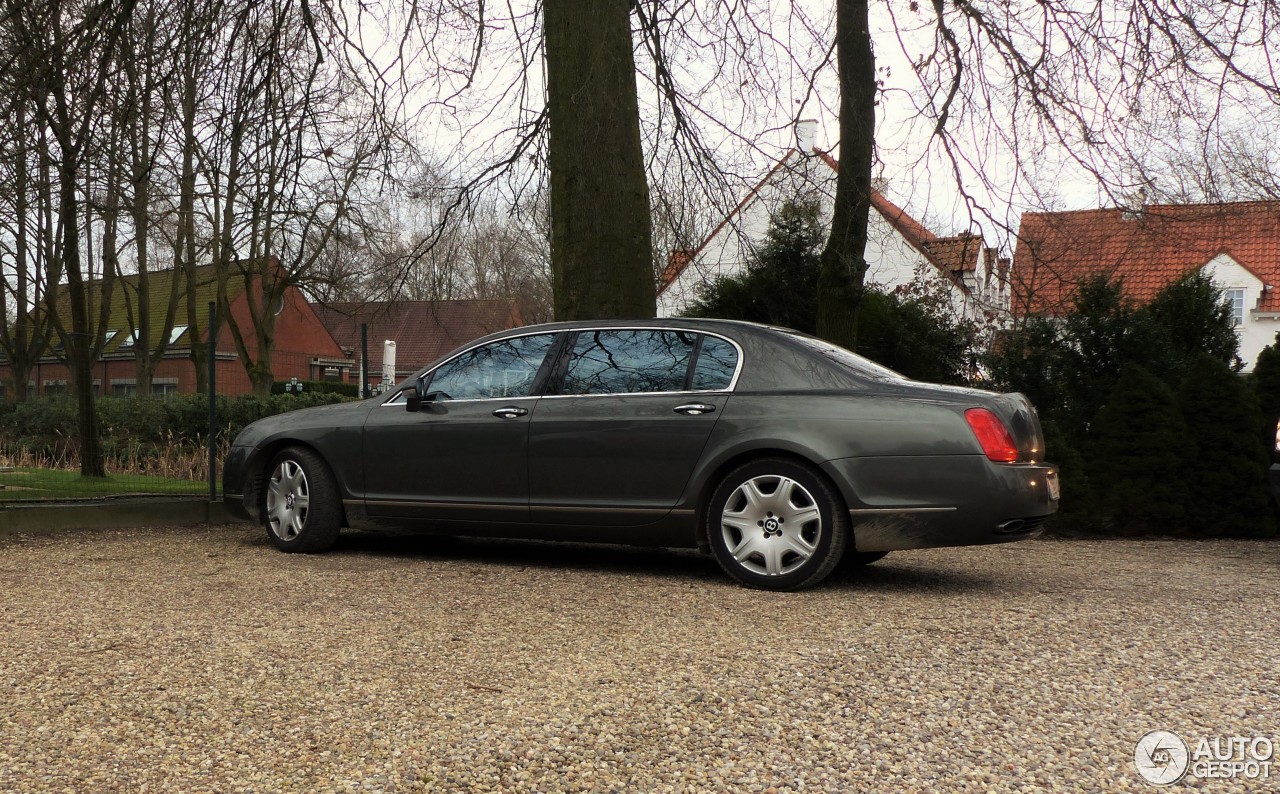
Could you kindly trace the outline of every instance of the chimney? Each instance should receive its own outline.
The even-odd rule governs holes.
[[[795,124],[795,135],[797,147],[802,154],[807,155],[813,154],[817,129],[817,120],[813,119],[800,119]]]
[[[1128,220],[1137,220],[1142,218],[1146,211],[1145,209],[1148,195],[1145,187],[1140,187],[1135,193],[1128,194],[1124,197],[1125,203],[1122,214],[1123,219]]]

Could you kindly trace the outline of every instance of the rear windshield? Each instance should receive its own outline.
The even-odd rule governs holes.
[[[810,350],[865,378],[884,381],[910,380],[899,373],[852,352],[817,338],[794,333],[789,333],[790,339]]]

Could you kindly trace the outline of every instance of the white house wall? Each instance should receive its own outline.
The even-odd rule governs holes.
[[[1239,354],[1244,363],[1244,371],[1251,371],[1260,351],[1274,342],[1276,333],[1280,330],[1280,318],[1273,313],[1261,313],[1256,311],[1263,294],[1263,281],[1226,254],[1220,254],[1201,268],[1221,290],[1244,289],[1245,294],[1243,323],[1236,329],[1240,341]]]
[[[835,172],[818,157],[803,158],[793,151],[785,167],[776,172],[741,210],[712,236],[689,264],[658,298],[658,315],[664,317],[679,315],[695,300],[701,285],[710,283],[717,277],[735,275],[742,271],[754,248],[765,240],[773,213],[788,200],[806,193],[819,197],[820,218],[831,218]],[[867,281],[889,290],[914,282],[919,271],[928,273],[947,287],[956,313],[965,314],[968,308],[965,293],[937,270],[924,255],[911,245],[873,208],[869,218],[869,237],[865,255],[868,265]]]
[[[969,317],[969,298],[951,279],[943,275],[934,264],[892,227],[886,219],[873,208],[869,216],[868,240],[865,255],[868,266],[866,282],[888,291],[925,280],[930,290],[945,289],[950,301],[952,312],[958,317]]]

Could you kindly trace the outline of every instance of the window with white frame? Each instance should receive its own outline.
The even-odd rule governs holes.
[[[1232,325],[1237,327],[1243,325],[1244,321],[1245,301],[1245,290],[1240,288],[1226,289],[1224,293],[1230,308],[1230,313]]]

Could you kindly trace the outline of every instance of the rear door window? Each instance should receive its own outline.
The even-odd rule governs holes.
[[[571,352],[561,394],[610,394],[672,392],[684,391],[698,334],[684,331],[648,329],[580,331]]]

